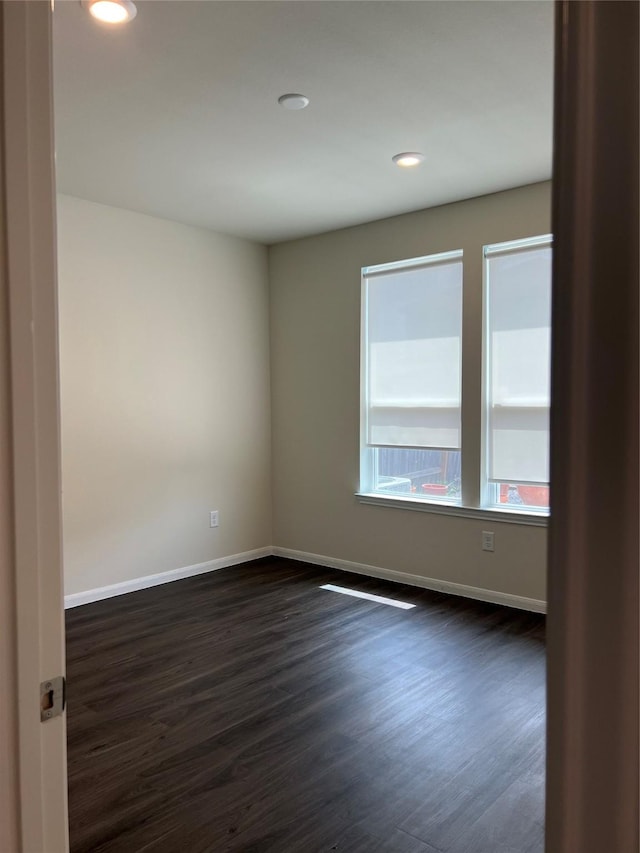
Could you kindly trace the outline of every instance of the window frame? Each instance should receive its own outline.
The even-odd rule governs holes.
[[[359,486],[354,498],[361,504],[444,515],[544,527],[548,526],[549,508],[501,504],[491,501],[500,485],[488,481],[487,427],[489,398],[488,393],[488,254],[494,256],[500,252],[526,251],[539,246],[553,246],[553,235],[548,233],[526,238],[485,244],[480,248],[482,255],[480,336],[481,340],[480,364],[481,376],[480,421],[481,425],[479,466],[474,475],[479,492],[477,505],[464,502],[465,487],[464,466],[460,501],[443,500],[436,497],[407,495],[373,491],[378,463],[376,449],[367,445],[368,425],[368,308],[367,277],[371,273],[407,269],[459,260],[463,265],[463,296],[461,338],[461,374],[470,367],[465,365],[465,265],[464,249],[451,250],[392,262],[361,267],[360,361]],[[461,422],[460,453],[464,451],[465,439],[464,417]],[[461,407],[464,411],[465,402],[461,384]],[[474,260],[470,259],[467,248],[467,263],[474,265]]]
[[[516,505],[509,505],[510,509],[503,509],[498,500],[499,494],[499,484],[490,480],[488,475],[489,463],[489,435],[490,381],[489,332],[489,279],[488,273],[490,257],[528,251],[532,249],[550,247],[553,251],[553,235],[549,233],[528,238],[524,238],[487,244],[482,247],[482,393],[481,440],[480,503],[480,508],[485,511],[509,512],[515,515],[533,515],[548,519],[550,507],[536,507],[522,504],[522,510]],[[537,483],[532,485],[549,486],[549,483]]]
[[[378,497],[383,505],[390,505],[399,498],[395,497],[387,497],[383,492],[373,490],[378,478],[378,448],[370,446],[367,441],[368,433],[369,396],[368,297],[367,278],[380,273],[420,269],[458,261],[462,263],[462,289],[460,341],[460,408],[462,404],[462,357],[464,274],[464,260],[463,249],[457,249],[391,262],[361,267],[361,300],[360,343],[360,448],[359,489],[356,493],[356,497],[372,499],[365,502],[372,502]],[[421,495],[398,499],[421,505],[457,508],[461,506],[461,500],[439,499],[432,496]],[[462,421],[460,427],[460,445],[459,452],[462,453]],[[398,449],[414,449],[410,448],[398,447]]]

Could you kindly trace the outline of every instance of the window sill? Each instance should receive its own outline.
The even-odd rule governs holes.
[[[359,503],[379,506],[451,516],[490,520],[490,521],[540,527],[548,527],[549,514],[528,513],[517,510],[469,507],[450,503],[441,503],[412,498],[388,497],[371,493],[356,493],[355,496]]]

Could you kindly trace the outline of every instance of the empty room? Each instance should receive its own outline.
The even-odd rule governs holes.
[[[410,853],[543,853],[545,846],[547,556],[553,462],[552,313],[558,192],[554,182],[554,3],[546,2],[277,1],[57,0],[51,16],[56,195],[57,339],[60,427],[61,549],[64,581],[66,680],[41,682],[39,714],[45,731],[66,734],[69,850],[80,851],[360,851]],[[66,801],[59,794],[59,826],[66,832]]]
[[[541,851],[543,846],[545,529],[548,507],[547,461],[553,9],[549,3],[139,3],[135,19],[116,26],[98,22],[82,4],[69,1],[54,12],[65,585],[67,620],[69,786],[71,850],[256,850]],[[392,159],[406,151],[417,155],[414,167]]]

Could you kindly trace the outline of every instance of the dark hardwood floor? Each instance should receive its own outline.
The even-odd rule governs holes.
[[[67,612],[69,786],[72,853],[247,851],[373,853],[543,853],[544,691],[544,617],[274,558],[82,606]],[[404,610],[319,589],[326,582],[416,603],[414,610]]]

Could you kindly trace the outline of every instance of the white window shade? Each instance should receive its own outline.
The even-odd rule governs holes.
[[[548,483],[549,408],[550,396],[551,246],[547,243],[541,246],[491,254],[491,246],[487,251],[488,411],[487,427],[488,479],[493,482],[522,483]]]
[[[458,252],[453,258],[401,268],[365,271],[366,302],[365,315],[365,356],[367,365],[366,414],[366,441],[369,446],[460,449],[461,329],[462,305],[462,263]]]

